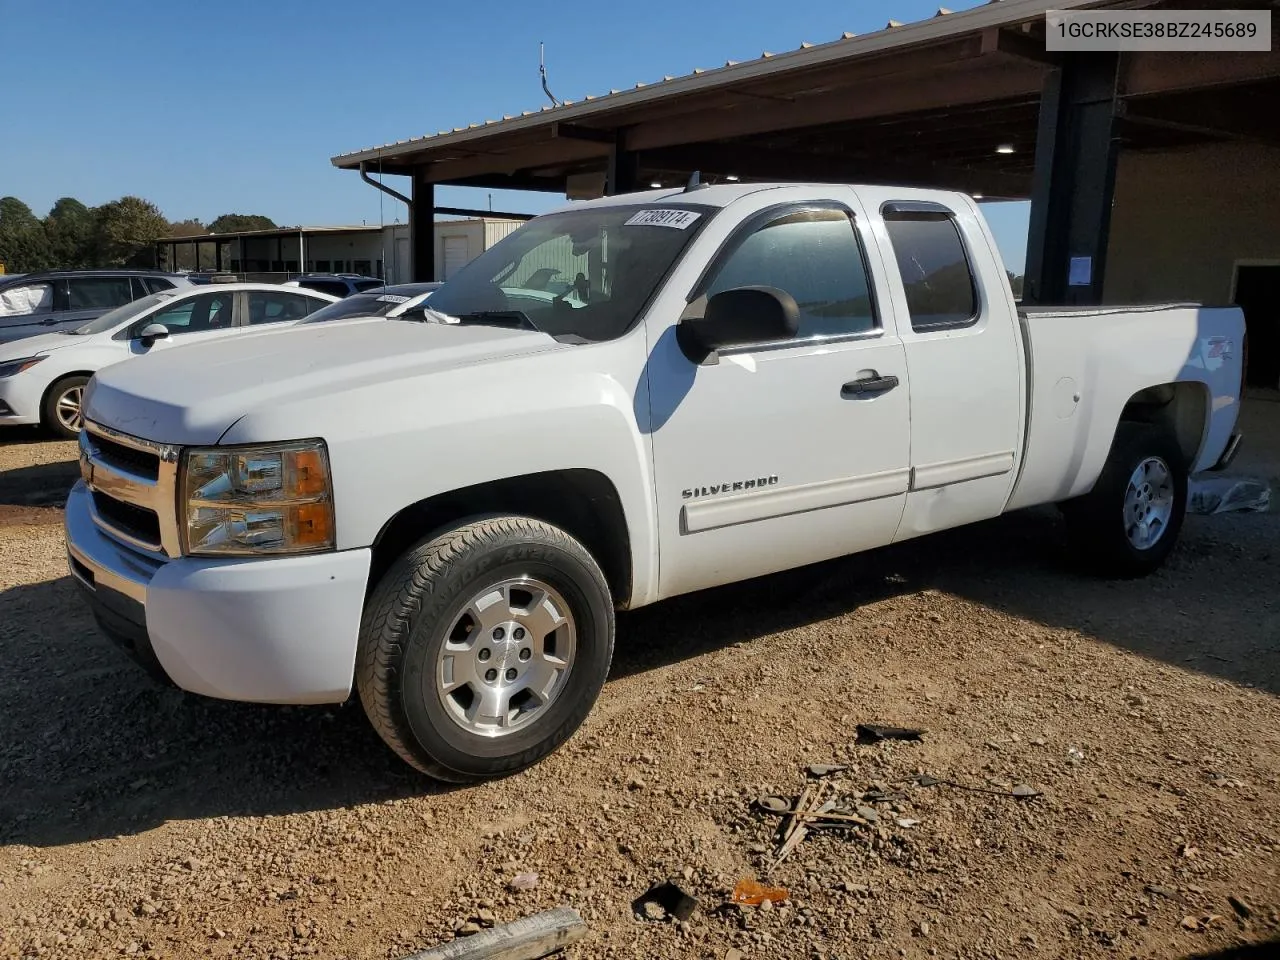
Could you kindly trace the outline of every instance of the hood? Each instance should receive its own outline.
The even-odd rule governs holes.
[[[86,337],[55,333],[48,333],[26,337],[0,343],[0,362],[29,357],[48,352],[75,344],[85,342]]]
[[[166,349],[100,370],[90,383],[84,400],[87,418],[130,435],[170,444],[213,444],[248,411],[377,384],[529,353],[568,348],[544,334],[479,325],[452,325],[399,321],[371,323],[327,323],[284,328]]]

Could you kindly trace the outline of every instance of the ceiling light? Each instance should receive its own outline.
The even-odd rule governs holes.
[[[971,194],[972,198],[976,200],[980,200],[984,198],[983,194],[979,192]]]
[[[1010,144],[1001,144],[996,147],[996,152],[999,154],[1011,154],[1015,152],[1014,146]]]
[[[651,189],[659,189],[663,186],[659,181],[654,181],[649,184]]]
[[[726,175],[726,180],[732,182],[736,182],[740,179],[738,175],[734,174]]]

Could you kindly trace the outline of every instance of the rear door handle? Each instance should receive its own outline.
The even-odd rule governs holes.
[[[899,383],[898,377],[891,375],[882,376],[874,375],[845,383],[840,390],[842,398],[850,399],[873,396],[894,389]]]

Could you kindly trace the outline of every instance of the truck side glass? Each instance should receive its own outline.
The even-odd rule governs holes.
[[[978,313],[976,284],[957,224],[950,212],[903,209],[884,209],[883,215],[904,287],[912,328],[917,331],[968,326],[976,321]]]
[[[795,340],[863,334],[877,330],[879,325],[873,305],[861,246],[851,219],[845,210],[830,208],[810,208],[788,212],[768,221],[741,240],[718,268],[705,293],[708,298],[723,291],[751,285],[773,286],[792,295],[800,309],[800,324]]]

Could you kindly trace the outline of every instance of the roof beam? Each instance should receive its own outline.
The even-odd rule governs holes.
[[[456,180],[494,174],[516,176],[538,168],[593,159],[605,163],[611,149],[605,144],[579,140],[551,140],[522,146],[512,146],[507,153],[477,155],[427,164],[423,169],[422,176],[425,182],[451,183]]]
[[[1204,52],[1170,51],[1129,53],[1122,56],[1120,91],[1122,96],[1137,96],[1199,89],[1226,84],[1236,84],[1280,77],[1280,47],[1267,52]]]
[[[856,183],[880,183],[936,187],[981,193],[989,197],[1024,198],[1030,194],[1030,176],[975,168],[954,168],[900,159],[825,157],[812,154],[772,151],[741,144],[698,144],[642,152],[639,159],[642,170],[658,170],[684,174],[695,170],[722,175],[734,175],[753,180],[773,180],[797,182]]]
[[[1119,116],[1130,123],[1220,139],[1256,142],[1271,145],[1280,145],[1280,132],[1276,125],[1275,114],[1253,102],[1243,107],[1225,102],[1217,97],[1210,113],[1181,109],[1177,102],[1145,101],[1119,101]]]
[[[582,126],[577,124],[557,122],[552,125],[552,138],[578,140],[611,145],[615,143],[617,136],[616,132],[612,130],[606,130]]]
[[[933,108],[937,109],[1038,93],[1042,85],[1042,69],[1021,67],[1009,61],[993,59],[989,65],[980,66],[970,63],[938,68],[926,76],[862,90],[849,88],[796,98],[795,103],[771,105],[758,102],[705,114],[692,114],[676,119],[661,119],[635,125],[627,133],[628,148],[642,150],[878,117]]]
[[[1013,32],[994,26],[983,31],[981,49],[984,54],[993,54],[997,53],[1042,64],[1053,65],[1060,63],[1059,53],[1048,51],[1043,38],[1020,32]]]

